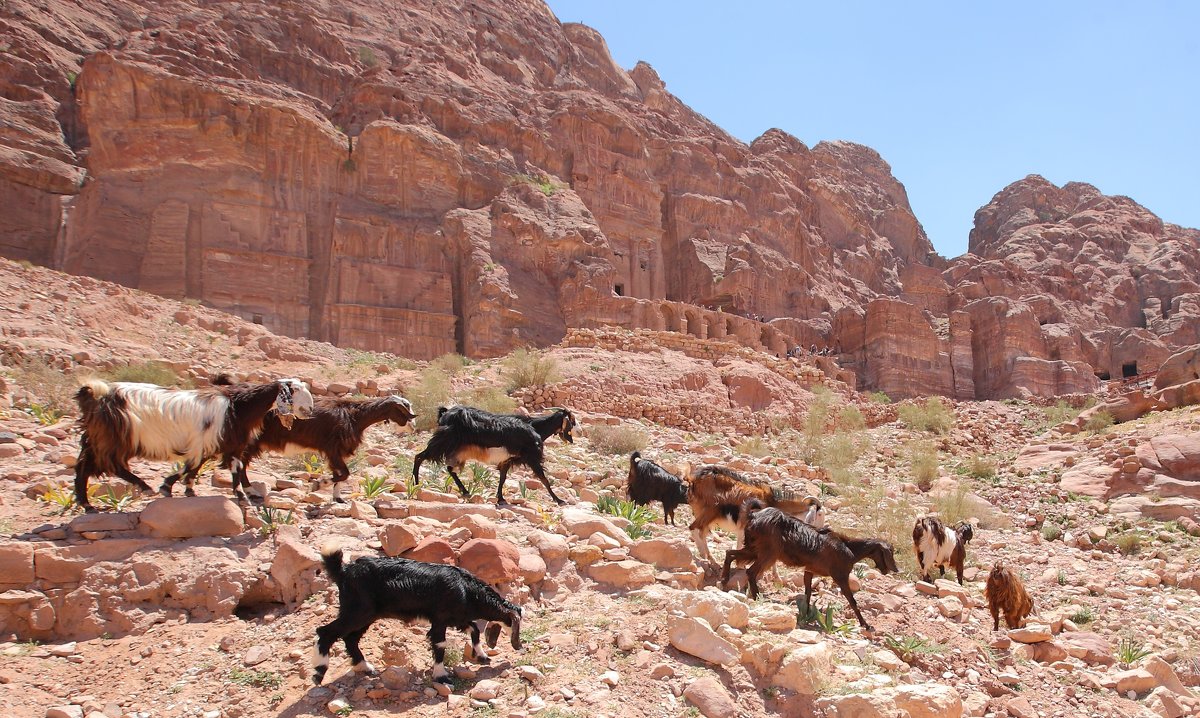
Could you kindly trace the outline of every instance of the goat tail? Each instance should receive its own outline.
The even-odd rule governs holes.
[[[804,515],[814,508],[818,509],[822,508],[819,498],[809,495],[802,498],[795,498],[793,495],[786,498],[777,498],[775,506],[789,515],[796,516]]]
[[[750,498],[742,503],[738,524],[742,527],[748,524],[754,514],[758,511],[767,507],[759,498]]]
[[[344,574],[343,567],[343,551],[341,547],[335,539],[327,539],[321,548],[320,552],[325,570],[329,576],[334,582],[339,584]]]
[[[641,457],[640,451],[634,450],[630,456],[630,460],[631,466],[635,465],[636,463]]]

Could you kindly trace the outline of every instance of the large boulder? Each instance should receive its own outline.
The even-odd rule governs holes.
[[[815,695],[818,691],[818,682],[830,669],[833,652],[827,642],[822,642],[814,644],[799,645],[792,649],[783,659],[777,672],[771,680],[772,685],[789,689],[803,695]]]
[[[153,501],[142,510],[140,517],[140,528],[150,536],[170,538],[189,538],[207,536],[235,536],[244,530],[243,514],[239,507],[228,498],[217,496],[164,498]]]
[[[740,653],[736,647],[724,638],[716,634],[708,622],[700,618],[684,616],[671,616],[668,620],[668,638],[671,645],[678,650],[710,663],[728,666],[738,662]]]
[[[1159,368],[1155,378],[1155,388],[1160,389],[1185,383],[1200,379],[1200,345],[1193,345],[1182,349],[1169,357]]]
[[[621,589],[634,589],[655,583],[653,567],[647,564],[632,560],[622,560],[620,561],[595,563],[588,568],[588,575],[596,581]]]
[[[739,714],[738,707],[732,697],[719,680],[712,676],[706,676],[692,682],[684,691],[683,697],[695,706],[705,718],[736,718]]]
[[[458,563],[460,567],[469,571],[488,584],[496,585],[516,581],[522,577],[520,566],[521,556],[517,546],[505,540],[484,538],[467,541],[459,552]]]
[[[453,547],[444,539],[434,536],[427,536],[413,548],[403,553],[402,557],[414,560],[436,563],[454,564],[456,556]]]
[[[712,626],[716,627],[724,624],[742,630],[748,625],[750,612],[748,606],[732,594],[718,591],[684,592],[680,598],[680,605],[686,615],[705,619]]]
[[[640,561],[651,564],[662,570],[690,569],[693,565],[690,542],[682,538],[655,538],[640,541],[632,545],[629,550],[631,556]]]
[[[893,699],[897,707],[908,714],[912,718],[961,718],[963,710],[961,699],[957,691],[950,685],[929,683],[931,684],[913,684],[897,686],[894,690]]]
[[[296,605],[313,593],[313,582],[320,568],[321,560],[319,553],[314,549],[306,545],[300,539],[299,532],[294,526],[284,526],[278,531],[276,537],[277,546],[276,553],[269,572],[279,588],[281,598],[285,604]]]

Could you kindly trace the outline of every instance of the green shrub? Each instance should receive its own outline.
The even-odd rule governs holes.
[[[645,432],[636,428],[625,426],[594,425],[587,430],[587,435],[593,449],[601,453],[612,455],[622,455],[641,450],[647,446],[648,438]]]
[[[437,425],[437,409],[449,403],[451,386],[450,377],[441,369],[435,366],[429,366],[420,373],[417,385],[409,389],[405,395],[410,401],[416,414],[415,426],[416,430],[429,430]]]
[[[455,353],[447,353],[431,361],[429,366],[435,366],[451,377],[456,376],[468,365],[469,361],[466,357]]]
[[[851,405],[847,405],[840,410],[838,414],[838,423],[841,429],[850,431],[863,429],[866,425],[865,419],[861,411],[856,407]]]
[[[1136,531],[1128,531],[1120,534],[1115,538],[1114,543],[1122,554],[1127,555],[1132,555],[1138,553],[1141,548],[1141,535]]]
[[[634,539],[639,539],[651,534],[646,526],[653,523],[655,519],[655,512],[648,506],[640,506],[630,501],[618,499],[608,495],[600,497],[596,504],[598,510],[602,513],[621,517],[630,521],[631,526],[625,529],[627,534]]]
[[[1094,610],[1089,606],[1084,606],[1069,617],[1071,621],[1080,626],[1088,624],[1095,620],[1096,615]]]
[[[738,453],[758,458],[764,457],[770,454],[771,450],[767,442],[761,437],[755,437],[747,438],[738,443],[734,448]]]
[[[1041,534],[1046,541],[1055,541],[1062,537],[1063,532],[1062,527],[1055,523],[1051,522],[1047,522],[1042,525]]]
[[[923,491],[929,491],[939,475],[939,462],[937,448],[928,442],[920,442],[909,445],[909,463],[911,475],[915,484]]]
[[[45,361],[31,358],[18,361],[13,366],[13,381],[36,397],[39,401],[31,403],[27,409],[41,423],[46,425],[50,418],[54,418],[54,423],[75,406],[74,397],[78,389],[78,383],[74,377],[55,368]]]
[[[971,457],[965,464],[965,469],[967,474],[975,478],[983,480],[991,480],[996,477],[997,469],[996,463],[991,459],[985,456],[976,454]]]
[[[953,428],[955,421],[953,410],[940,397],[929,397],[922,405],[908,404],[903,405],[898,409],[899,420],[907,429],[925,431],[941,435],[947,433]]]
[[[882,404],[890,404],[892,401],[890,397],[885,393],[881,391],[877,391],[870,394],[869,398],[872,402]]]
[[[1105,430],[1112,426],[1115,422],[1115,417],[1110,413],[1106,411],[1100,411],[1088,418],[1084,423],[1082,427],[1084,431],[1095,432],[1100,432]]]
[[[1143,643],[1133,638],[1127,637],[1120,639],[1117,647],[1116,656],[1120,664],[1126,666],[1131,666],[1152,653]]]
[[[522,348],[515,351],[505,359],[503,373],[506,383],[506,388],[510,393],[521,388],[543,386],[554,383],[561,380],[556,360],[552,357],[548,356]]]
[[[1082,411],[1071,406],[1065,400],[1059,400],[1055,405],[1042,408],[1046,421],[1052,425],[1056,425],[1074,421]]]
[[[146,361],[113,368],[102,374],[105,379],[111,381],[145,383],[166,387],[174,387],[191,386],[191,382],[183,380],[176,371],[166,364],[156,361]]]
[[[1011,521],[1003,514],[997,511],[988,504],[971,495],[967,486],[960,484],[953,491],[935,495],[932,500],[932,508],[937,512],[943,523],[954,524],[974,518],[978,520],[980,528],[989,529],[1005,528],[1011,525]]]
[[[518,402],[503,391],[499,386],[485,386],[471,390],[465,397],[464,403],[493,413],[504,414],[514,412],[518,406]]]

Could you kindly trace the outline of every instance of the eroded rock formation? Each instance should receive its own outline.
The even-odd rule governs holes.
[[[1177,346],[1197,342],[1197,233],[1163,223],[1134,202],[1073,183],[1061,189],[1035,177],[1013,184],[978,213],[971,254],[951,263],[936,256],[889,166],[870,148],[837,141],[810,147],[780,130],[770,130],[747,146],[672,97],[651,67],[618,68],[595,30],[558,21],[541,1],[288,3],[102,0],[84,5],[11,0],[0,11],[6,52],[0,57],[0,202],[13,209],[0,218],[0,253],[168,295],[194,298],[282,333],[427,359],[452,350],[479,357],[562,340],[568,327],[624,326],[723,338],[778,353],[796,345],[833,348],[865,387],[901,396],[930,392],[971,398],[1090,391],[1101,376],[1153,369]]]

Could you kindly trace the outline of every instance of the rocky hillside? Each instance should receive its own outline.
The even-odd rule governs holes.
[[[1200,573],[1199,415],[1194,353],[1172,361],[1192,403],[1176,407],[1119,394],[1080,414],[1065,403],[1045,408],[1023,401],[881,403],[839,382],[832,361],[786,361],[736,345],[663,333],[578,331],[540,356],[556,370],[520,389],[510,380],[529,357],[471,363],[450,358],[424,363],[281,337],[236,317],[103,282],[0,260],[0,289],[12,301],[0,308],[0,656],[0,713],[23,718],[326,715],[678,716],[940,716],[1200,716]],[[568,505],[558,509],[528,472],[517,468],[505,488],[512,507],[493,507],[494,470],[463,472],[474,499],[462,502],[436,467],[426,467],[421,485],[410,482],[411,460],[430,434],[383,425],[372,429],[353,464],[352,503],[332,506],[322,463],[309,457],[264,457],[251,467],[252,490],[266,506],[239,509],[229,499],[228,474],[206,470],[198,499],[127,497],[122,481],[96,480],[99,514],[78,515],[67,499],[78,442],[68,397],[78,379],[89,374],[199,384],[219,368],[259,377],[284,374],[306,377],[320,394],[404,392],[424,414],[452,396],[505,409],[505,385],[528,407],[564,401],[581,422],[575,443],[547,442],[548,473]],[[622,497],[632,448],[670,467],[718,462],[791,491],[821,495],[835,530],[889,539],[902,572],[884,576],[867,561],[852,575],[858,601],[875,631],[862,631],[835,587],[818,580],[814,602],[821,617],[797,612],[801,572],[784,567],[756,602],[718,588],[719,568],[697,558],[687,531],[690,510],[682,507],[677,527],[662,526],[660,507],[614,516],[604,504]],[[337,592],[318,569],[317,548],[334,535],[355,555],[386,554],[457,563],[482,576],[524,607],[523,650],[501,643],[487,666],[463,657],[464,637],[450,636],[451,687],[433,685],[425,627],[383,620],[367,633],[362,646],[380,676],[354,674],[339,644],[324,686],[313,687],[309,663],[314,631],[336,614]],[[962,587],[954,581],[918,582],[909,538],[915,516],[930,511],[976,524]],[[992,631],[982,583],[996,561],[1021,575],[1037,607],[1027,630]],[[135,471],[153,482],[168,466],[135,461]],[[734,541],[720,532],[711,539],[718,560]]]
[[[584,26],[560,23],[540,1],[504,2],[196,3],[103,0],[86,4],[11,0],[1,8],[0,200],[13,209],[0,219],[0,253],[166,295],[193,298],[284,334],[426,359],[454,350],[476,358],[561,340],[569,327],[619,326],[716,337],[780,354],[793,345],[835,348],[863,389],[975,399],[1094,391],[1101,377],[1153,370],[1170,350],[1195,339],[1196,232],[1167,226],[1135,204],[1075,184],[1061,190],[1029,178],[1007,189],[980,213],[971,254],[948,264],[936,257],[888,164],[869,148],[834,141],[810,147],[776,129],[744,145],[681,103],[645,63],[627,71],[615,66],[600,36]]]

